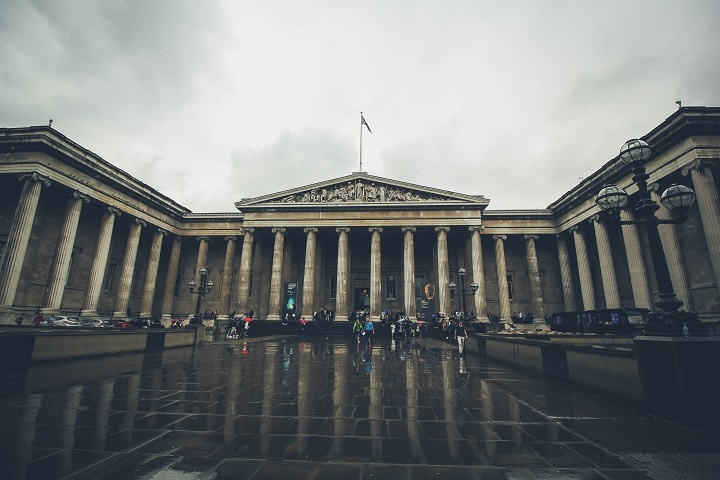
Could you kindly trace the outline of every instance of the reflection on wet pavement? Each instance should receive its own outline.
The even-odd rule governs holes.
[[[472,356],[460,357],[454,347],[436,340],[395,342],[380,338],[370,350],[347,338],[287,338],[226,341],[189,349],[41,364],[5,366],[0,375],[0,478],[14,479],[97,478],[130,479],[371,479],[575,479],[720,478],[720,431],[690,431],[648,416],[625,405]]]

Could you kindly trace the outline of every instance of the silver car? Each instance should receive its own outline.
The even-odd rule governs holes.
[[[113,326],[111,321],[99,318],[85,318],[81,320],[81,327],[102,328],[109,328]]]

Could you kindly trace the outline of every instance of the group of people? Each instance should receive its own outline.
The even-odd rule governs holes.
[[[372,346],[372,339],[375,332],[373,324],[369,317],[356,317],[354,322],[352,331],[356,338],[358,346],[363,339],[368,348]]]
[[[252,315],[248,314],[240,316],[232,316],[226,325],[226,339],[230,339],[245,338],[249,337],[250,324],[252,321]]]
[[[395,338],[396,330],[398,335],[402,335],[406,338],[419,338],[426,339],[428,332],[428,326],[426,322],[422,321],[412,322],[406,317],[402,317],[396,322],[392,322],[390,325],[392,339]]]

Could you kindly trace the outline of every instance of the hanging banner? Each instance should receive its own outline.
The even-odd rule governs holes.
[[[289,321],[297,320],[296,314],[298,282],[285,282],[284,285],[283,305],[282,310],[281,319]]]
[[[436,288],[434,284],[426,282],[423,282],[421,291],[420,302],[420,306],[421,320],[429,321],[436,312]]]

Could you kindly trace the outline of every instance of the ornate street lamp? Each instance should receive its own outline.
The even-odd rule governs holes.
[[[461,289],[459,294],[462,298],[462,308],[463,318],[467,318],[466,296],[475,295],[479,287],[477,283],[471,283],[470,287],[473,293],[466,293],[465,282],[466,271],[463,267],[458,270],[458,275],[460,278],[461,285]],[[452,295],[454,295],[457,288],[457,286],[454,282],[450,282],[449,287]]]
[[[686,210],[695,203],[695,193],[689,188],[683,185],[673,184],[661,194],[661,203],[667,208],[678,213],[675,219],[659,220],[654,213],[661,207],[651,199],[647,186],[649,176],[646,172],[645,164],[652,154],[650,146],[642,140],[634,139],[625,143],[621,149],[619,157],[622,162],[631,166],[634,175],[632,179],[638,186],[639,200],[634,208],[635,219],[627,221],[620,220],[620,211],[628,204],[629,196],[625,190],[615,185],[607,185],[597,194],[596,203],[605,213],[608,220],[622,224],[642,224],[646,230],[659,293],[655,304],[662,312],[648,314],[649,320],[644,332],[648,334],[678,336],[682,334],[685,326],[690,334],[702,334],[702,326],[695,312],[679,311],[683,303],[674,293],[667,263],[663,250],[658,230],[659,224],[683,224],[687,219]]]
[[[200,281],[198,286],[194,280],[191,280],[188,284],[189,292],[194,293],[197,291],[198,296],[197,297],[195,313],[194,318],[196,322],[200,322],[200,312],[201,298],[204,298],[206,294],[210,293],[214,285],[212,281],[207,281],[208,273],[206,267],[201,267],[199,271]]]

